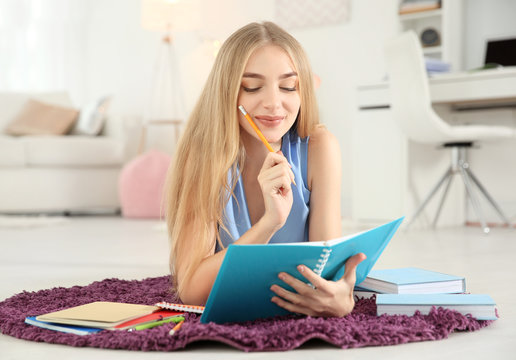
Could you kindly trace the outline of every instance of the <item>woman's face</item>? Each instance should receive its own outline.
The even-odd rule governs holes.
[[[300,107],[300,99],[298,87],[298,77],[291,60],[287,53],[279,47],[274,45],[266,45],[253,52],[245,68],[238,97],[238,105],[242,105],[252,118],[267,140],[272,144],[280,142],[282,137],[293,125],[297,117]],[[259,138],[243,115],[239,111],[239,122],[241,127],[255,139]]]

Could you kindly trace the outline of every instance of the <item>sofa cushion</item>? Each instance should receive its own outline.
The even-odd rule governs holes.
[[[110,104],[111,100],[111,96],[105,96],[96,101],[89,104],[83,109],[81,109],[78,120],[75,126],[72,130],[72,134],[80,135],[84,135],[95,136],[100,134],[104,126],[106,118],[106,112]]]
[[[106,166],[121,165],[124,161],[124,146],[122,141],[110,138],[104,137],[72,136],[30,136],[21,138],[24,144],[27,166],[73,166],[77,167],[86,166]]]
[[[25,166],[25,155],[24,144],[20,138],[16,138],[8,136],[0,136],[0,167],[7,167],[11,166],[18,167]]]
[[[15,135],[61,135],[65,134],[72,128],[76,121],[79,113],[76,109],[50,104],[32,99],[29,99],[5,130],[6,134]]]
[[[6,127],[21,110],[28,99],[32,99],[51,104],[67,107],[71,107],[73,106],[69,96],[66,92],[56,92],[34,93],[27,93],[5,92],[0,92],[0,127],[2,131]]]

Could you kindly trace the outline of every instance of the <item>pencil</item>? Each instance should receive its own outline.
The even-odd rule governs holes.
[[[184,322],[184,320],[180,322],[171,330],[170,329],[169,335],[173,335],[178,331],[179,331]]]
[[[275,152],[271,146],[262,133],[253,121],[249,114],[246,111],[242,105],[241,104],[238,108],[250,124],[260,139],[265,145],[270,152]]]

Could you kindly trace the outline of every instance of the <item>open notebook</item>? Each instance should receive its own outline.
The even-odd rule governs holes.
[[[364,280],[404,218],[400,218],[396,220],[364,232],[324,242],[309,242],[278,244],[250,245],[230,245],[228,249],[210,294],[201,319],[202,323],[214,322],[218,323],[237,322],[288,314],[288,312],[270,301],[275,294],[269,289],[273,284],[277,284],[287,289],[292,290],[276,276],[281,272],[286,272],[305,282],[307,281],[297,270],[298,265],[303,264],[312,269],[325,279],[334,280],[340,279],[344,273],[344,263],[349,257],[362,252],[368,257],[357,268],[357,285]]]

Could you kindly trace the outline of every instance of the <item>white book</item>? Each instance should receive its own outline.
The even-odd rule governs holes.
[[[364,289],[381,293],[402,294],[424,294],[447,293],[462,293],[466,291],[465,277],[451,275],[413,267],[403,268],[379,270],[372,270],[363,282],[357,285]]]
[[[496,305],[493,299],[488,295],[466,294],[406,294],[402,295],[398,294],[378,294],[376,298],[377,310],[377,315],[380,316],[384,314],[391,315],[403,315],[412,316],[417,311],[426,316],[433,307],[440,307],[457,311],[464,315],[470,314],[475,318],[479,320],[496,320]]]

